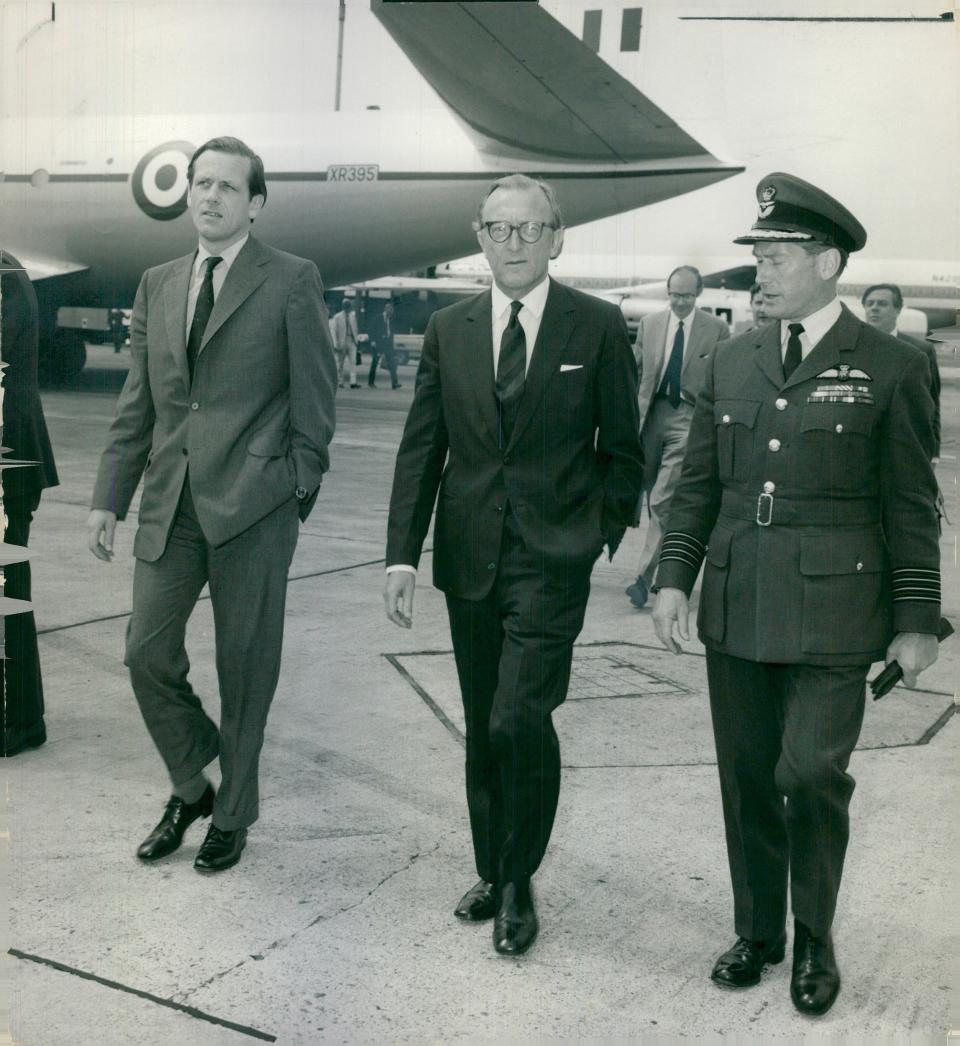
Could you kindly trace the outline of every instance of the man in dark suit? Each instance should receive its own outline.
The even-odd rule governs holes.
[[[892,284],[877,284],[867,288],[860,299],[865,311],[866,322],[877,329],[921,350],[927,358],[930,371],[930,390],[934,405],[934,461],[938,460],[940,453],[940,399],[941,381],[935,347],[929,341],[901,332],[898,328],[898,319],[903,307],[903,297],[899,286]]]
[[[668,514],[654,624],[663,643],[675,652],[688,633],[688,596],[705,557],[698,626],[704,644],[735,909],[736,943],[716,961],[712,976],[723,987],[742,988],[758,983],[764,964],[781,962],[785,954],[788,877],[795,924],[791,997],[802,1014],[820,1015],[831,1007],[841,986],[831,933],[849,831],[848,807],[855,781],[846,771],[864,716],[866,674],[874,660],[900,661],[908,687],[936,659],[940,585],[935,483],[931,467],[933,409],[924,354],[858,321],[837,299],[836,286],[849,252],[862,248],[867,236],[856,217],[825,192],[794,176],[775,172],[758,183],[759,219],[739,243],[753,244],[769,324],[721,346],[711,362],[695,412],[682,474]]]
[[[5,468],[2,473],[3,512],[7,516],[4,543],[27,546],[32,518],[39,506],[42,490],[59,484],[38,390],[38,306],[33,284],[15,257],[0,250],[0,356],[6,365],[3,376],[2,442],[11,452],[4,457],[38,463],[30,466]],[[4,618],[6,662],[0,665],[0,702],[3,716],[0,756],[10,756],[41,745],[46,741],[43,691],[34,612],[25,612]],[[4,596],[29,601],[31,597],[31,574],[28,560],[3,567]]]
[[[371,364],[368,376],[368,387],[375,387],[377,367],[380,357],[384,357],[391,379],[392,389],[398,389],[402,387],[398,380],[396,359],[394,349],[394,330],[393,326],[394,308],[391,302],[387,302],[381,314],[374,322],[371,337],[372,346],[371,351],[372,355]]]
[[[426,331],[413,402],[398,453],[388,522],[386,608],[392,622],[411,627],[416,569],[439,489],[434,541],[433,581],[445,594],[466,720],[466,788],[479,882],[462,899],[454,913],[467,921],[494,918],[494,949],[515,956],[527,949],[538,932],[530,881],[546,850],[558,802],[561,762],[551,714],[566,698],[574,642],[583,624],[592,566],[606,543],[611,557],[634,515],[641,479],[635,363],[619,309],[548,279],[548,262],[562,250],[563,222],[551,187],[518,174],[495,181],[480,203],[474,227],[493,274],[492,290],[433,314]]]
[[[266,718],[279,675],[287,573],[298,535],[298,521],[308,517],[329,462],[327,447],[333,434],[336,372],[319,274],[312,263],[261,244],[248,231],[267,196],[262,162],[245,144],[234,138],[217,138],[198,148],[188,168],[190,212],[199,234],[198,251],[145,272],[135,302],[131,326],[131,366],[97,476],[88,523],[88,546],[102,561],[111,559],[116,520],[124,518],[142,474],[145,478],[133,555],[137,558],[125,660],[142,714],[171,776],[174,791],[162,820],[137,851],[143,861],[157,860],[178,848],[189,823],[212,812],[213,820],[194,863],[198,871],[219,871],[239,861],[249,827],[258,817],[258,764]],[[205,583],[209,584],[215,627],[221,710],[220,729],[207,716],[187,677],[189,665],[184,645],[186,623]],[[216,794],[202,771],[219,754],[222,782]]]
[[[670,308],[641,318],[635,348],[640,373],[638,403],[644,464],[643,494],[649,507],[649,521],[636,579],[625,591],[637,609],[645,606],[654,584],[661,546],[663,521],[680,472],[695,401],[702,385],[707,363],[718,345],[729,336],[729,328],[723,320],[695,308],[696,299],[703,290],[702,276],[693,266],[680,266],[671,273],[666,284]]]

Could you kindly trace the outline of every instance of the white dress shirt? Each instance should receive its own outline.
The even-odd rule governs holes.
[[[671,308],[666,333],[663,358],[657,383],[655,388],[659,390],[668,366],[673,347],[673,343],[678,326],[682,321],[683,325],[684,343],[683,342],[684,355],[683,363],[686,362],[692,327],[697,310],[696,307],[681,321]]]
[[[228,271],[249,238],[247,234],[217,255],[209,251],[201,244],[198,247],[197,255],[193,265],[188,293],[186,324],[186,335],[188,339],[204,275],[204,264],[207,258],[219,256],[223,260],[214,268],[212,279],[214,300],[215,302],[226,278]]]
[[[780,320],[781,344],[781,358],[785,359],[787,344],[790,334],[788,327],[792,323],[802,323],[804,330],[800,335],[801,353],[801,359],[805,359],[814,348],[839,319],[842,311],[841,304],[838,298],[834,298],[830,303],[805,318],[801,320]]]

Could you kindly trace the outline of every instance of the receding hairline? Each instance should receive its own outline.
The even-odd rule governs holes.
[[[553,189],[545,180],[518,173],[513,173],[497,179],[490,184],[479,201],[474,222],[474,227],[478,232],[483,222],[483,212],[487,202],[493,194],[499,190],[505,189],[535,191],[539,190],[546,201],[551,213],[551,220],[557,229],[564,228],[562,214]]]

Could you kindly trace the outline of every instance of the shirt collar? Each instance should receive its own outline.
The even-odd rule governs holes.
[[[795,322],[801,322],[811,345],[816,345],[832,327],[840,317],[842,310],[839,298],[835,298],[830,302],[815,312],[799,321],[791,320],[780,320],[781,344],[789,338],[788,324]]]
[[[501,290],[494,281],[492,288],[492,306],[494,316],[500,317],[509,310],[510,305],[513,300],[518,300],[522,302],[524,308],[537,317],[541,317],[544,310],[549,289],[549,276],[545,276],[543,280],[522,298],[518,299],[511,298]]]
[[[671,308],[668,309],[669,316],[668,323],[668,330],[675,330],[681,322],[684,324],[684,331],[688,334],[692,328],[694,317],[697,311],[696,306],[688,315],[681,320]]]
[[[194,274],[199,275],[201,266],[207,258],[217,256],[221,257],[222,261],[218,267],[225,273],[233,263],[249,238],[248,233],[239,240],[216,255],[206,249],[202,244],[198,245],[197,257],[194,263]]]

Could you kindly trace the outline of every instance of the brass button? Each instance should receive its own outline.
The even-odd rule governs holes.
[[[191,409],[195,411],[199,409],[199,404],[198,402],[194,402],[190,404],[191,408]]]
[[[729,414],[725,414],[722,416],[722,420],[723,424],[728,424],[731,422],[731,418]]]
[[[766,494],[773,494],[775,491],[775,483],[771,481],[765,481],[763,485],[763,492]]]
[[[774,438],[769,441],[768,445],[769,451],[776,452],[780,450],[781,444],[779,440]]]
[[[782,411],[786,409],[788,405],[788,401],[784,398],[778,398],[775,402],[776,409]]]
[[[863,570],[863,563],[861,562],[857,562],[856,567],[856,569],[858,572]]]
[[[838,434],[843,432],[843,426],[840,422],[835,426],[835,430]]]

